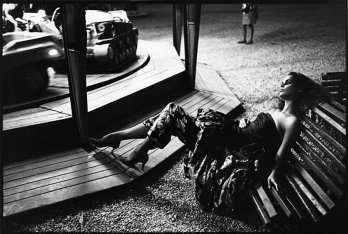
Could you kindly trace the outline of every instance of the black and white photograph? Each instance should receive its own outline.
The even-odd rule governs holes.
[[[0,94],[1,114],[0,149],[2,205],[1,233],[69,233],[259,232],[326,233],[339,234],[348,233],[347,214],[346,134],[348,5],[347,0],[222,0],[67,0],[63,1],[10,0],[0,2],[2,12],[1,27]]]

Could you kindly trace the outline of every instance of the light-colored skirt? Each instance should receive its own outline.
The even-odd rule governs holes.
[[[247,14],[242,14],[242,25],[249,25],[256,24],[256,18],[255,13],[252,12]]]

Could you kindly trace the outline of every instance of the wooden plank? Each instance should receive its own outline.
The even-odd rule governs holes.
[[[86,175],[91,174],[102,171],[107,170],[111,167],[115,167],[110,162],[106,161],[103,157],[100,156],[96,159],[87,163],[81,164],[77,166],[73,166],[64,170],[58,170],[51,173],[47,173],[39,178],[35,178],[32,180],[27,181],[26,180],[24,184],[20,179],[11,184],[11,182],[7,183],[9,185],[4,189],[3,194],[4,198],[17,193],[21,193],[27,191],[31,191],[38,188],[43,187],[48,185],[66,181]]]
[[[86,163],[88,163],[94,159],[91,159],[87,160],[89,154],[86,151],[86,154],[76,158],[70,160],[62,161],[58,162],[54,164],[51,164],[33,169],[31,170],[27,170],[20,173],[11,174],[6,176],[3,178],[3,182],[7,183],[11,181],[22,179],[26,179],[37,178],[41,175],[45,173],[51,173],[52,171],[61,170],[68,168],[72,166],[77,166]]]
[[[143,172],[138,170],[134,170],[130,169],[118,160],[117,161],[118,158],[128,154],[139,144],[140,144],[141,140],[140,139],[136,139],[132,141],[131,140],[130,144],[127,144],[126,147],[123,147],[123,149],[126,148],[127,146],[128,150],[124,150],[124,152],[121,156],[121,154],[116,154],[110,151],[104,151],[109,153],[103,154],[101,156],[102,158],[108,162],[106,163],[110,163],[116,167],[116,168],[121,169],[122,173],[123,173],[127,174],[130,178],[134,179],[134,178],[138,177],[143,174]],[[99,151],[97,154],[100,153]]]
[[[17,166],[13,166],[4,170],[3,173],[4,178],[5,178],[10,175],[12,175],[18,173],[20,174],[26,171],[30,171],[39,168],[46,166],[53,165],[59,162],[69,161],[70,160],[80,158],[86,155],[86,153],[83,149],[79,148],[79,149],[71,151],[64,152],[62,153],[58,153],[44,157],[41,157],[37,159],[35,158],[30,161],[28,159],[27,163],[19,164],[18,162]]]
[[[294,165],[299,174],[306,180],[308,185],[315,191],[318,196],[326,206],[327,207],[330,209],[332,209],[333,208],[335,204],[334,203],[331,199],[323,190],[312,177],[298,162],[295,162]]]
[[[322,74],[321,78],[322,80],[333,79],[345,79],[347,76],[347,72],[328,72],[324,74]]]
[[[296,213],[297,217],[301,219],[305,218],[305,214],[301,208],[298,202],[298,199],[294,196],[295,192],[292,188],[290,184],[285,181],[281,184],[283,185],[279,188],[281,194],[289,205],[290,205],[292,211]]]
[[[319,216],[311,205],[306,199],[306,197],[302,194],[301,190],[297,187],[297,185],[293,180],[289,174],[290,173],[286,173],[285,176],[286,179],[291,186],[296,195],[303,206],[306,210],[309,215],[314,222],[318,222],[319,220]]]
[[[211,95],[201,92],[195,90],[193,94],[189,96],[184,99],[182,99],[174,100],[175,103],[177,103],[182,106],[186,109],[189,107],[190,103],[194,102],[197,103],[197,99],[199,103],[199,101],[204,100],[204,98],[208,97]]]
[[[330,150],[321,142],[309,131],[306,129],[303,130],[304,135],[308,137],[325,155],[329,157],[330,161],[332,161],[339,169],[343,174],[344,172],[345,174],[346,170],[345,166],[341,160],[337,158],[335,154]],[[301,142],[305,143],[304,141]],[[330,168],[329,165],[328,168]]]
[[[294,148],[295,150],[301,157],[316,175],[322,180],[335,195],[338,199],[339,198],[343,195],[343,192],[337,187],[335,183],[333,183],[329,177],[318,168],[316,164],[309,159],[306,155],[306,154],[300,147],[296,146]]]
[[[142,80],[135,83],[137,85],[130,85],[130,84],[125,87],[121,89],[113,84],[106,86],[102,87],[103,92],[96,92],[101,90],[94,90],[94,92],[88,93],[88,110],[93,111],[103,106],[108,103],[118,100],[127,96],[131,93],[135,93],[139,91],[149,87],[159,82],[164,80],[164,77],[169,78],[175,74],[165,74],[166,72],[165,70],[149,76],[147,80]],[[114,90],[116,86],[117,90]]]
[[[42,112],[42,108],[38,107],[37,108],[33,108],[27,109],[21,111],[17,111],[4,114],[4,120],[8,120],[14,118],[23,117],[21,116],[36,114]]]
[[[335,87],[337,89],[339,88],[342,82],[340,79],[334,79],[332,80],[323,80],[321,81],[321,85],[325,88],[331,87]]]
[[[198,75],[196,79],[201,81],[195,86],[199,90],[215,93],[213,94],[220,95],[225,97],[229,97],[232,93],[230,90],[216,71],[205,66],[199,65],[201,66],[197,66],[197,71]]]
[[[88,157],[80,157],[81,163],[73,165],[69,167],[63,168],[54,168],[44,173],[40,173],[34,176],[21,178],[16,180],[5,183],[4,189],[4,196],[9,196],[15,191],[22,192],[20,191],[32,190],[38,187],[46,185],[55,184],[62,181],[66,181],[90,174],[93,174],[97,172],[102,172],[106,170],[110,163],[115,167],[116,166],[120,171],[120,173],[125,171],[128,168],[125,168],[112,157],[102,157],[104,156],[100,154],[108,155],[108,156],[112,153],[105,151],[98,151],[92,159]],[[130,177],[135,177],[135,175],[129,174]],[[134,146],[130,148],[133,149]]]
[[[47,109],[54,109],[59,106],[64,105],[71,105],[70,102],[70,98],[68,97],[60,99],[47,103],[43,104],[42,103],[41,107]]]
[[[310,191],[307,187],[295,173],[294,172],[290,174],[293,180],[294,180],[298,187],[307,197],[309,200],[317,209],[322,215],[326,215],[327,213],[326,209],[324,208]]]
[[[100,97],[104,96],[110,93],[111,88],[114,92],[118,92],[122,90],[127,89],[128,92],[131,93],[134,91],[131,91],[137,89],[139,85],[138,86],[139,83],[149,81],[150,83],[151,84],[156,83],[150,78],[153,76],[160,75],[158,74],[163,74],[167,71],[165,69],[163,70],[152,70],[139,74],[138,73],[134,74],[134,77],[128,77],[123,80],[109,84],[93,90],[89,92],[89,102],[99,98]],[[167,78],[169,77],[165,77],[165,79]]]
[[[3,165],[3,171],[4,175],[8,174],[12,174],[11,169],[13,169],[18,170],[15,168],[25,166],[29,164],[33,164],[34,165],[39,162],[48,160],[63,156],[64,155],[70,155],[71,158],[72,156],[73,158],[74,154],[84,151],[82,148],[74,148],[72,149],[65,150],[63,151],[57,152],[50,154],[46,154],[42,156],[36,156],[32,158],[19,161],[10,163]]]
[[[47,193],[37,196],[31,197],[14,202],[9,203],[3,206],[3,216],[8,216],[17,213],[44,206],[74,198],[93,193],[101,190],[105,190],[117,186],[130,182],[130,178],[124,174],[119,174],[116,176],[103,177],[102,179],[89,181],[90,182],[79,184],[59,190],[51,191]]]
[[[313,110],[314,112],[328,123],[339,131],[345,136],[346,134],[346,129],[340,125],[336,122],[332,120],[329,116],[324,113],[316,107],[314,107]]]
[[[251,198],[251,200],[259,215],[264,225],[269,224],[270,222],[270,220],[266,212],[261,204],[261,203],[258,198],[255,192],[251,189],[247,191],[249,192],[248,193]]]
[[[278,191],[276,191],[274,187],[273,188],[272,186],[270,190],[272,194],[277,201],[280,206],[284,212],[287,217],[289,217],[293,214],[292,213],[290,209],[286,203],[285,199],[280,195]]]
[[[16,118],[4,118],[3,123],[3,131],[5,131],[18,128],[44,123],[50,120],[59,120],[69,118],[71,118],[71,116],[63,113],[58,113],[54,111],[49,110],[41,109],[41,112],[38,112],[34,114],[30,114],[25,116],[21,116]]]
[[[346,107],[340,103],[334,100],[331,100],[329,104],[330,104],[336,108],[344,113],[346,113]]]
[[[96,162],[93,157],[89,157],[91,154],[87,152],[83,152],[75,156],[70,159],[70,160],[65,156],[62,157],[61,160],[53,163],[46,163],[50,161],[48,159],[45,164],[36,166],[36,167],[30,170],[26,170],[19,173],[12,174],[4,178],[5,186],[6,188],[12,186],[19,185],[31,182],[48,178],[53,177],[58,174],[65,174],[84,169],[89,166],[94,168]],[[125,148],[131,144],[129,142],[122,147]],[[134,146],[129,146],[129,150],[134,148]],[[139,144],[140,140],[138,141],[135,145]],[[100,154],[99,150],[96,154]]]
[[[260,198],[268,214],[271,219],[277,215],[277,213],[272,203],[269,198],[264,189],[260,183],[256,183],[254,186],[256,191]]]
[[[346,150],[344,146],[343,146],[338,142],[331,136],[326,132],[319,128],[319,126],[311,121],[311,120],[306,117],[305,119],[304,117],[304,122],[310,126],[313,130],[319,134],[329,142],[337,149],[343,154],[345,154]]]
[[[209,68],[209,67],[202,65],[198,65],[197,68],[197,74],[195,87],[199,90],[210,92],[216,95],[222,96],[228,98],[233,102],[234,102],[236,106],[240,105],[241,103],[239,100],[232,92],[220,75],[214,70]]]
[[[10,125],[17,122],[18,126],[25,126],[32,125],[44,122],[45,121],[48,119],[53,118],[54,120],[66,118],[70,118],[71,116],[67,114],[56,112],[57,111],[45,110],[43,108],[42,112],[35,114],[23,116],[17,118],[13,118],[9,121],[4,121]]]
[[[347,122],[346,121],[346,117],[345,113],[344,113],[332,106],[327,103],[325,103],[317,106],[317,107],[323,111],[325,111],[325,113],[329,115],[337,121],[343,123]]]
[[[225,104],[217,109],[217,111],[221,112],[225,114],[229,113],[232,110],[236,108],[240,105],[240,102],[237,102],[234,100],[229,99]]]
[[[312,147],[308,145],[307,144],[303,139],[299,139],[298,142],[299,144],[303,146],[304,150],[312,156],[315,159],[311,161],[316,164],[320,170],[324,169],[331,179],[338,182],[341,186],[344,182],[345,178],[334,170],[332,168],[326,161],[315,152],[314,151]],[[322,167],[322,168],[319,166],[320,164]]]
[[[42,195],[46,193],[63,189],[72,186],[89,182],[89,181],[94,180],[102,179],[102,178],[115,175],[124,174],[121,165],[118,167],[111,163],[107,163],[100,167],[89,168],[85,171],[79,171],[78,173],[74,172],[72,177],[71,175],[52,178],[47,182],[43,184],[38,183],[32,184],[34,183],[29,184],[32,186],[26,188],[28,189],[24,191],[17,190],[17,191],[13,189],[8,191],[8,196],[4,195],[4,204],[13,202],[35,196]],[[53,179],[57,180],[53,184]]]

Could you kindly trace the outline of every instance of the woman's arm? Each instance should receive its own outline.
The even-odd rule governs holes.
[[[274,186],[277,191],[278,189],[278,181],[277,183],[279,173],[281,170],[285,162],[287,161],[289,152],[291,148],[295,142],[297,137],[298,137],[300,131],[299,126],[300,126],[299,121],[297,118],[291,118],[284,124],[285,130],[283,139],[275,157],[275,163],[270,175],[269,176],[267,180],[268,184],[268,187]]]

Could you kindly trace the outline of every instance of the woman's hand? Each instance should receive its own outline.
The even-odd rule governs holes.
[[[273,187],[277,190],[275,191],[278,191],[278,178],[279,176],[277,170],[272,170],[271,174],[269,175],[267,180],[268,184],[268,185],[269,190],[272,186]]]
[[[247,119],[244,118],[240,119],[239,123],[239,127],[242,128],[244,128],[251,122]]]

